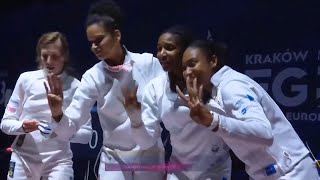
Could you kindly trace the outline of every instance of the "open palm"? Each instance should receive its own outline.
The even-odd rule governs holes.
[[[62,81],[58,76],[53,74],[49,74],[48,77],[48,85],[44,82],[44,85],[46,90],[48,102],[52,115],[52,117],[57,117],[62,115],[63,96],[63,85]],[[47,86],[49,85],[49,87]]]
[[[190,116],[196,123],[201,124],[205,126],[210,126],[213,117],[212,116],[210,112],[205,106],[202,101],[203,93],[203,88],[202,84],[198,89],[197,80],[195,77],[192,82],[190,80],[188,76],[186,79],[187,90],[189,95],[188,97],[184,95],[178,86],[176,86],[176,89],[178,94],[181,99],[187,103],[187,105],[190,109]]]
[[[136,128],[141,126],[143,123],[141,119],[141,104],[137,99],[137,94],[138,86],[134,84],[134,88],[127,87],[123,87],[122,90],[123,95],[124,97],[124,101],[121,101],[126,111],[131,123],[131,126]]]

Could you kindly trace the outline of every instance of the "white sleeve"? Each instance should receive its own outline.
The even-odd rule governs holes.
[[[153,66],[152,68],[154,73],[153,78],[158,76],[162,74],[163,72],[164,74],[164,71],[159,61],[156,57],[152,57],[152,63],[153,61],[152,66]]]
[[[147,74],[146,73],[147,82],[148,82],[158,76],[162,74],[163,73],[164,73],[163,69],[158,59],[151,54],[151,62],[149,63],[149,67],[146,68],[145,71]]]
[[[81,126],[81,127],[73,136],[70,140],[71,143],[75,143],[88,144],[90,141],[92,137],[92,132],[93,132],[91,123],[91,119],[83,126]]]
[[[82,78],[79,86],[75,92],[71,103],[64,113],[61,119],[54,131],[58,138],[65,141],[69,141],[75,135],[80,128],[84,126],[80,131],[80,135],[83,131],[85,133],[80,136],[86,135],[90,132],[89,127],[91,128],[91,110],[98,97],[98,91],[95,83],[90,74],[84,74]],[[89,139],[88,135],[85,139]],[[89,125],[85,127],[84,125]],[[77,139],[79,138],[74,137]],[[91,134],[90,137],[91,140]]]
[[[146,87],[142,98],[141,109],[142,107],[142,111],[141,118],[142,116],[143,125],[138,128],[132,128],[132,131],[133,137],[137,144],[143,149],[147,149],[151,147],[157,142],[158,138],[160,138],[161,129],[160,122],[158,114],[158,109],[156,101],[155,91],[154,87],[150,82]]]
[[[23,121],[20,118],[23,108],[25,93],[24,84],[27,79],[26,78],[24,74],[21,74],[18,79],[17,81],[13,92],[6,107],[1,123],[1,130],[5,133],[9,135],[18,135],[25,134],[25,133],[22,128]]]
[[[226,85],[222,87],[221,91],[222,97],[222,101],[225,110],[228,116],[219,115],[219,119],[220,121],[219,128],[217,132],[222,138],[227,138],[234,141],[248,141],[261,144],[261,143],[271,145],[273,140],[272,128],[270,122],[267,118],[261,105],[254,90],[254,89],[250,83],[242,81],[230,81]]]

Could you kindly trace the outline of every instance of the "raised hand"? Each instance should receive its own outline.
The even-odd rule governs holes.
[[[126,88],[128,87],[122,88],[122,92],[124,97],[124,101],[122,102],[127,112],[136,111],[138,110],[139,112],[141,109],[141,105],[139,101],[138,103],[137,96],[137,91],[138,87],[136,84],[133,89],[131,88]]]
[[[192,82],[189,77],[186,78],[186,82],[187,90],[189,95],[188,97],[184,95],[178,86],[176,86],[176,89],[178,94],[181,99],[187,103],[187,105],[190,109],[190,116],[196,123],[201,124],[207,127],[209,127],[210,126],[213,119],[212,115],[208,109],[205,106],[202,101],[203,95],[203,85],[202,85],[198,88],[197,80],[195,77]]]
[[[30,120],[24,120],[22,126],[23,131],[26,133],[28,133],[33,131],[38,130],[38,126],[39,122],[36,120],[32,119]]]
[[[63,85],[62,81],[58,76],[53,74],[49,74],[47,78],[48,79],[49,89],[46,83],[44,81],[44,85],[46,90],[48,102],[52,115],[53,119],[58,122],[59,122],[63,114],[62,108],[63,102]]]
[[[119,99],[122,103],[124,107],[131,122],[132,127],[140,127],[142,124],[143,123],[141,119],[141,104],[137,99],[137,94],[138,86],[136,85],[135,84],[134,88],[124,87],[122,88],[122,92],[124,97],[124,101],[123,101]]]

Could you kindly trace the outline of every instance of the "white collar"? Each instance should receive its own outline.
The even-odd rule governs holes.
[[[233,70],[228,66],[224,66],[219,70],[211,77],[210,81],[213,85],[214,87],[218,87],[222,81],[224,77],[224,76],[228,71]]]
[[[61,79],[63,80],[64,79],[69,75],[64,71],[58,75],[57,76]],[[43,76],[43,78],[47,78],[48,74],[48,73],[45,69],[41,69],[43,70],[41,71]]]

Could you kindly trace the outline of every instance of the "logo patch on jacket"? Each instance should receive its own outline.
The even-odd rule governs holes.
[[[241,114],[244,114],[242,115],[246,114],[247,110],[248,110],[249,106],[246,107],[241,110]]]
[[[17,101],[15,101],[11,99],[10,100],[7,105],[6,111],[11,113],[15,113],[19,105],[19,102]]]
[[[9,172],[8,173],[9,177],[13,178],[14,174],[15,164],[17,162],[11,161],[10,160],[9,168]]]
[[[251,96],[247,94],[247,98],[251,101],[254,101],[254,98]]]
[[[247,94],[242,98],[240,99],[235,103],[236,108],[239,109],[239,110],[242,115],[246,114],[249,108],[253,106],[250,102],[254,101],[254,98],[251,96]],[[244,107],[244,108],[241,107],[245,106]],[[249,103],[250,104],[246,104],[248,103]]]
[[[269,176],[276,173],[277,172],[276,167],[276,165],[272,164],[270,165],[265,168],[265,172],[267,176]]]

